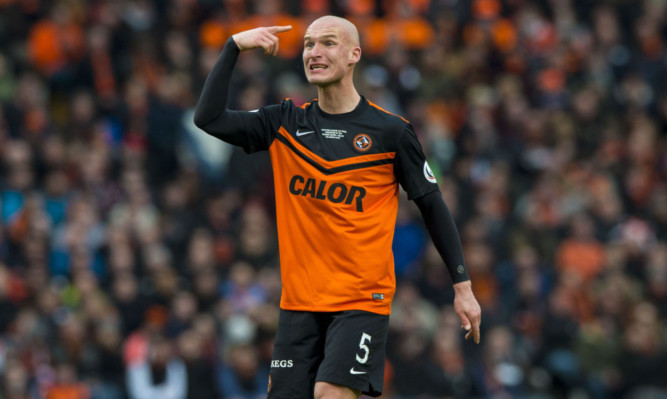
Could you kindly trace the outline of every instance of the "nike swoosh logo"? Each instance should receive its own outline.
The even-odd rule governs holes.
[[[356,371],[353,366],[353,368],[350,369],[350,374],[357,375],[361,374],[365,374],[368,372],[362,371]]]
[[[296,134],[297,138],[299,136],[301,136],[314,133],[314,131],[301,131],[297,130]]]

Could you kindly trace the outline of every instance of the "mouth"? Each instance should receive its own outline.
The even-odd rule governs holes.
[[[329,67],[323,64],[311,64],[309,68],[311,71],[315,70],[319,70],[326,69]]]

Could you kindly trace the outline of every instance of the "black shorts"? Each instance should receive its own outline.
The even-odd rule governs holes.
[[[268,399],[304,399],[313,398],[315,381],[323,381],[348,387],[360,391],[366,395],[376,397],[382,394],[385,360],[385,348],[389,321],[389,317],[368,312],[355,310],[329,313],[290,311],[281,309],[278,329],[276,336],[271,367]]]

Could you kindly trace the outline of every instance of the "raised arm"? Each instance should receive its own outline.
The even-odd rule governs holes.
[[[254,128],[261,129],[261,126],[254,126],[261,121],[247,112],[230,111],[226,109],[230,81],[233,69],[241,51],[263,48],[266,54],[277,55],[279,43],[276,33],[283,32],[291,29],[291,26],[276,26],[272,27],[263,27],[241,32],[230,37],[226,43],[218,60],[207,78],[195,111],[194,122],[201,129],[229,143],[246,147],[247,139],[242,132]]]
[[[444,261],[448,269],[454,285],[455,295],[454,308],[462,323],[462,327],[467,331],[465,339],[473,338],[476,344],[480,342],[481,309],[472,291],[471,284],[465,266],[462,248],[459,235],[454,221],[439,191],[435,191],[415,199],[434,244]]]
[[[279,39],[275,34],[291,30],[292,26],[274,26],[272,27],[262,27],[238,33],[232,36],[240,51],[251,50],[257,48],[263,48],[266,55],[277,55],[279,48]]]

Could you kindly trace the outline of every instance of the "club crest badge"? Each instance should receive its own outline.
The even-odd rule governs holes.
[[[353,143],[354,147],[357,151],[364,152],[368,151],[371,148],[372,144],[372,140],[369,135],[362,133],[357,135],[353,138]]]

